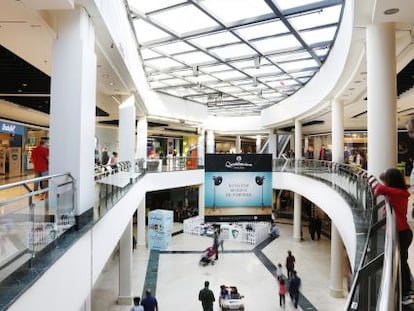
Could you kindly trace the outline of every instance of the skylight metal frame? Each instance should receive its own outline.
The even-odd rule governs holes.
[[[209,114],[223,116],[248,115],[257,115],[265,108],[278,103],[294,93],[305,85],[320,69],[327,56],[336,38],[337,28],[333,40],[323,40],[309,46],[302,37],[302,32],[328,28],[333,26],[338,28],[342,14],[344,0],[324,0],[313,3],[287,9],[282,11],[278,6],[277,0],[257,0],[265,3],[273,13],[266,14],[242,20],[225,23],[206,7],[201,0],[191,0],[179,2],[167,7],[144,13],[132,5],[133,0],[126,0],[132,27],[134,19],[141,19],[150,25],[167,34],[167,37],[142,42],[137,38],[139,49],[145,49],[145,55],[155,55],[141,60],[150,86],[154,86],[156,91],[207,105]],[[172,30],[177,25],[162,25],[151,17],[158,13],[166,14],[173,9],[181,8],[192,5],[191,10],[195,10],[215,22],[216,26],[181,33],[177,33]],[[335,6],[341,6],[341,13],[337,22],[332,22],[305,29],[296,30],[290,23],[288,19]],[[299,42],[299,46],[287,51],[279,52],[271,51],[261,52],[255,46],[255,42],[267,39],[273,39],[290,34]],[[248,39],[244,38],[238,30],[279,20],[287,28],[287,32],[271,34],[267,31],[266,35]],[[252,50],[252,54],[224,59],[214,52],[214,49],[236,46],[238,43]],[[312,59],[316,62],[316,67],[300,68],[287,72],[283,68],[285,63],[303,62]],[[231,41],[222,40],[216,45],[208,42],[206,37],[203,41],[197,39],[204,36],[220,34],[231,33]],[[185,55],[194,52],[202,53],[207,56],[205,62],[186,62]],[[159,68],[150,64],[159,60],[171,59],[178,64],[172,67]],[[278,55],[282,56],[288,53],[297,54],[298,58],[276,61]],[[174,42],[180,46],[184,43],[188,49],[176,51],[172,49]],[[236,66],[238,61],[248,61],[254,66]],[[260,74],[260,66],[274,68],[277,72],[262,70],[263,74]],[[224,77],[234,71],[239,73],[235,79]],[[163,74],[167,75],[165,79],[154,78]],[[214,67],[224,70],[208,70]],[[167,50],[161,46],[169,45]],[[199,43],[204,41],[204,47]],[[185,76],[179,72],[186,72]],[[168,80],[175,83],[168,84]],[[136,35],[136,29],[132,29]]]

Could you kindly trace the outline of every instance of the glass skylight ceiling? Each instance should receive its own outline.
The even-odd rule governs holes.
[[[220,116],[260,115],[261,110],[282,101],[301,88],[320,70],[334,42],[339,24],[344,0],[158,0],[154,1],[128,0],[130,15],[137,38],[144,67],[149,85],[156,91],[182,98],[206,105],[210,114]]]

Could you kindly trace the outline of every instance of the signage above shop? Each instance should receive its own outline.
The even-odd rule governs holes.
[[[24,135],[24,126],[18,125],[12,123],[2,122],[0,120],[0,132],[13,134],[13,135],[17,134],[18,135]]]

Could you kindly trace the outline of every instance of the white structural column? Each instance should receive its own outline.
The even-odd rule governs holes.
[[[367,56],[367,120],[368,142],[368,153],[370,156],[368,160],[368,173],[378,176],[386,169],[396,166],[397,160],[397,118],[396,95],[396,69],[395,32],[393,23],[377,24],[368,26],[366,34]]]
[[[295,192],[294,197],[294,230],[293,235],[294,240],[299,241],[301,240],[301,219],[302,203],[301,196]],[[302,126],[300,120],[295,120],[295,156],[295,160],[302,159]],[[295,163],[298,165],[298,162]]]
[[[331,231],[331,260],[330,283],[330,292],[333,297],[343,297],[343,270],[344,258],[343,243],[335,224],[332,222]],[[339,100],[334,99],[332,103],[332,162],[342,163],[344,160],[344,110],[343,103]]]
[[[129,161],[131,165],[130,171],[133,172],[135,167],[135,130],[136,112],[135,101],[134,96],[131,96],[123,102],[119,107],[119,161]]]
[[[139,159],[146,159],[147,155],[147,145],[148,127],[148,123],[146,117],[140,117],[139,119],[138,117],[137,128],[137,135],[136,154],[136,158]]]
[[[238,135],[236,137],[236,153],[241,153],[241,137],[242,136]]]
[[[207,136],[206,149],[206,153],[215,153],[215,141],[214,132],[211,130],[207,130]]]
[[[256,137],[256,153],[261,153],[261,138],[258,134]]]
[[[206,130],[202,129],[200,134],[198,137],[197,151],[198,163],[199,166],[204,166],[205,147],[205,131]]]
[[[132,301],[132,269],[133,265],[132,244],[132,234],[133,230],[132,219],[128,224],[120,240],[119,245],[119,251],[120,255],[119,260],[119,291],[118,304],[127,305],[131,305]]]
[[[198,188],[198,209],[199,215],[200,217],[204,217],[205,213],[204,214],[205,208],[205,188],[204,184],[200,184]]]
[[[95,29],[87,12],[82,7],[69,11],[58,12],[56,20],[58,32],[52,48],[51,102],[50,109],[50,161],[49,174],[70,172],[76,181],[76,195],[75,199],[76,213],[80,225],[92,216],[92,210],[95,200],[95,186],[93,165],[94,165],[96,88],[96,69],[97,63],[95,51]]]
[[[145,198],[139,203],[137,213],[137,234],[136,232],[137,240],[137,245],[141,245],[142,246],[146,245],[146,227],[145,223],[146,209],[146,202]]]
[[[277,135],[275,134],[273,129],[271,129],[270,131],[269,129],[268,140],[268,152],[272,154],[272,159],[276,159],[278,155],[276,154],[278,153],[277,146]]]

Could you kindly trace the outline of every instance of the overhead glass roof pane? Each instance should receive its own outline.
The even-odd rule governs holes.
[[[241,79],[246,77],[245,75],[235,70],[231,71],[221,72],[219,72],[212,74],[219,79],[224,80],[237,79]]]
[[[170,86],[175,86],[188,84],[190,83],[186,81],[181,79],[175,78],[173,79],[162,80],[162,82]]]
[[[187,53],[174,56],[174,58],[180,60],[185,63],[192,66],[193,65],[197,65],[201,64],[215,61],[215,59],[206,54],[202,52],[189,52],[191,53]]]
[[[199,94],[196,91],[190,88],[186,87],[180,87],[175,89],[178,95],[179,93],[179,96],[186,96]]]
[[[318,11],[293,17],[288,19],[292,26],[294,26],[296,30],[300,30],[336,23],[339,21],[341,10],[341,6],[334,6],[332,7],[325,8],[322,10],[318,10]]]
[[[265,1],[249,0],[209,0],[205,0],[200,3],[216,16],[222,21],[227,24],[236,21],[244,19],[258,16],[274,12],[266,5]]]
[[[197,77],[188,77],[187,79],[192,82],[195,83],[200,82],[198,83],[203,83],[214,82],[218,80],[213,77],[208,75],[201,75]]]
[[[141,55],[144,60],[147,59],[151,58],[160,57],[161,55],[149,49],[141,49]]]
[[[209,73],[223,71],[228,70],[232,70],[232,68],[227,65],[223,64],[219,65],[209,66],[204,66],[200,67],[200,69],[201,71]]]
[[[170,38],[170,35],[167,33],[152,25],[141,19],[133,19],[133,24],[135,28],[136,35],[138,42],[142,44],[146,42],[158,39],[165,38]]]
[[[266,23],[258,24],[253,26],[245,27],[238,29],[237,31],[243,38],[248,40],[257,38],[269,36],[276,35],[289,32],[288,31],[288,30],[284,23],[279,20],[275,21]]]
[[[314,75],[316,71],[314,70],[305,70],[307,71],[302,71],[289,74],[294,78],[305,77],[310,77]]]
[[[240,86],[247,85],[252,83],[252,79],[250,78],[248,79],[236,81],[233,81],[232,84]]]
[[[191,69],[185,69],[187,70],[183,70],[175,71],[174,73],[179,76],[184,77],[193,76],[193,70]]]
[[[239,88],[234,86],[230,86],[228,87],[224,87],[216,88],[223,92],[228,93],[240,92],[242,90]]]
[[[158,81],[166,79],[171,79],[172,77],[171,75],[160,73],[162,74],[152,74],[150,77],[149,76],[150,80],[154,81]]]
[[[332,41],[334,37],[337,28],[335,27],[327,27],[329,28],[324,28],[316,30],[308,31],[304,31],[300,33],[304,41],[309,45],[311,45],[319,42]]]
[[[221,33],[217,33],[196,38],[189,40],[191,42],[203,48],[208,48],[210,47],[239,42],[240,40],[230,32],[219,32]]]
[[[288,9],[301,6],[310,4],[320,2],[320,0],[277,0],[274,2],[276,2],[278,6],[282,11]]]
[[[312,50],[317,54],[317,55],[321,57],[322,56],[328,55],[327,54],[329,50],[326,46],[325,48],[320,48]]]
[[[156,50],[161,52],[165,54],[172,55],[170,54],[178,53],[195,50],[193,47],[186,43],[181,41],[154,47]]]
[[[307,60],[303,60],[291,62],[283,63],[279,64],[282,69],[287,72],[296,71],[305,68],[313,67],[317,67],[319,66],[315,60],[314,59],[311,59]]]
[[[165,57],[163,58],[150,60],[146,61],[146,65],[150,66],[155,67],[160,70],[165,70],[169,68],[181,66],[183,66],[183,65],[169,58]]]
[[[265,54],[272,53],[280,51],[286,51],[294,49],[301,48],[302,47],[298,40],[292,35],[286,35],[282,36],[254,41],[253,44],[261,53]]]
[[[262,66],[257,69],[255,68],[245,69],[244,71],[249,74],[253,76],[259,76],[264,75],[277,74],[281,72],[278,68],[272,65],[268,65],[266,66]]]
[[[300,52],[295,52],[283,53],[270,56],[269,57],[273,62],[277,63],[286,61],[297,60],[302,59],[311,58],[311,55],[306,51],[298,51]]]
[[[135,8],[144,13],[146,13],[157,10],[174,5],[179,3],[186,2],[182,0],[160,0],[152,1],[132,0],[128,0],[129,6],[133,9]]]
[[[150,16],[156,21],[167,27],[178,34],[181,34],[211,27],[219,25],[216,22],[193,5],[186,5],[186,6],[174,8],[170,10],[157,13]]]
[[[156,81],[152,82],[149,83],[149,84],[151,88],[159,88],[166,87],[167,85],[163,83]]]
[[[232,45],[220,48],[211,49],[210,52],[214,53],[220,57],[220,58],[225,59],[235,58],[253,55],[257,55],[255,51],[245,44],[236,44]]]

